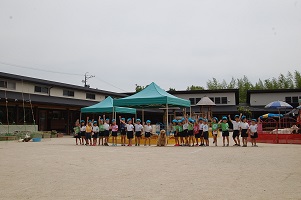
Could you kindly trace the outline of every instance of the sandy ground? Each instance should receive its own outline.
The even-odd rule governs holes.
[[[1,188],[0,199],[89,199],[219,199],[301,199],[301,145],[283,145],[259,144],[259,148],[253,147],[244,148],[240,147],[146,147],[106,147],[100,146],[94,147],[76,146],[73,138],[58,138],[45,140],[39,143],[0,142],[0,190]]]

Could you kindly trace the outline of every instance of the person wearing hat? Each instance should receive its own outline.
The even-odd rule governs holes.
[[[100,147],[100,142],[103,147],[104,143],[104,139],[105,131],[104,123],[103,119],[101,119],[100,115],[98,120],[99,122],[99,132],[100,130],[99,135],[99,140],[98,144]]]
[[[211,126],[212,128],[213,142],[215,145],[216,146],[217,146],[217,142],[218,130],[219,126],[218,122],[218,118],[217,117],[213,117],[212,119]]]
[[[249,133],[251,138],[251,142],[253,147],[258,147],[256,143],[256,139],[258,138],[257,127],[258,129],[257,121],[256,119],[252,119],[251,124],[249,127]],[[258,118],[259,124],[260,122],[260,118]]]
[[[181,120],[183,119],[179,120],[178,127],[178,134],[180,138],[180,142],[179,146],[184,146],[184,141],[183,137],[184,139],[183,126],[183,120]]]
[[[117,146],[117,139],[118,125],[116,124],[116,120],[114,119],[112,119],[112,123],[110,128],[112,131],[112,144],[113,142],[112,146]]]
[[[189,138],[188,133],[188,125],[189,125],[187,117],[183,118],[182,117],[183,125],[183,139],[185,139],[184,142],[184,146],[188,146],[188,136]]]
[[[249,125],[247,121],[246,116],[242,116],[241,119],[242,121],[239,126],[240,128],[241,135],[242,139],[242,147],[247,147],[247,141],[248,135]]]
[[[107,120],[105,117],[105,115],[103,115],[103,119],[105,119],[104,125],[103,125],[105,130],[104,133],[104,146],[109,146],[108,141],[110,133],[110,120],[108,117]]]
[[[88,145],[92,146],[93,145],[92,142],[92,137],[91,139],[92,133],[92,121],[88,119],[90,118],[88,117],[87,117],[86,132],[86,136],[85,134],[86,139],[86,143],[87,147]]]
[[[230,115],[228,115],[229,120],[233,125],[233,133],[232,137],[235,143],[233,146],[240,146],[240,141],[239,137],[240,133],[240,129],[239,125],[240,127],[242,113],[239,115],[235,115],[235,120],[232,120]]]
[[[96,146],[97,142],[97,140],[99,133],[99,127],[97,125],[97,121],[94,121],[93,123],[92,134],[93,142],[93,146]]]
[[[145,147],[148,140],[148,144],[150,147],[150,140],[151,142],[150,138],[152,133],[152,129],[151,122],[152,121],[148,120],[146,121],[146,125],[144,125],[145,136],[145,140],[144,145]]]
[[[174,119],[172,122],[172,128],[174,136],[175,141],[175,145],[173,146],[180,146],[179,141],[179,133],[178,129],[179,131],[179,126],[177,125],[178,121],[179,120]]]
[[[73,129],[74,131],[74,138],[76,138],[76,145],[78,145],[78,141],[79,141],[81,146],[81,139],[80,126],[79,119],[77,119],[75,123],[75,125]]]
[[[134,136],[134,127],[132,123],[132,119],[130,118],[127,119],[126,130],[128,142],[128,146],[132,146],[132,140]]]
[[[223,146],[226,146],[225,144],[225,140],[227,140],[227,147],[229,146],[229,124],[227,123],[227,119],[228,120],[226,116],[224,116],[223,115],[222,120],[219,121],[219,125],[221,126],[222,132],[223,142]]]
[[[208,121],[205,117],[205,119],[203,119],[203,134],[204,142],[204,146],[209,146],[209,128]]]
[[[121,146],[125,146],[126,140],[126,122],[124,117],[123,119],[120,115],[119,117],[120,123],[119,131],[120,129],[121,141]]]
[[[85,138],[85,134],[86,130],[85,121],[83,120],[81,120],[80,129],[81,143],[81,145],[84,145]]]
[[[140,119],[136,119],[136,123],[134,124],[135,130],[135,146],[140,146],[141,137],[142,135],[143,127],[141,123],[141,120]]]
[[[199,131],[200,145],[198,146],[204,146],[204,142],[203,131],[203,119],[201,116],[199,119]],[[198,144],[198,139],[196,136],[196,141]]]
[[[189,147],[194,146],[194,139],[193,135],[194,137],[194,131],[193,133],[194,127],[194,120],[190,118],[188,120],[188,145],[191,146]]]

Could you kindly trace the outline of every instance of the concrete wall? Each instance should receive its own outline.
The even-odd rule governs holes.
[[[301,92],[289,92],[285,93],[251,93],[250,96],[250,105],[253,106],[264,106],[273,101],[278,101],[276,100],[285,101],[285,97],[290,97],[297,96],[301,97]]]
[[[10,126],[6,125],[0,125],[0,134],[10,133],[14,133],[16,131],[38,131],[38,125],[8,125]]]

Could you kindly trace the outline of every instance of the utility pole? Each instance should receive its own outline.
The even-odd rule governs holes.
[[[81,81],[84,83],[84,87],[90,88],[89,87],[91,86],[87,84],[88,79],[95,77],[94,75],[88,75],[88,72],[86,72],[84,76],[84,80]]]

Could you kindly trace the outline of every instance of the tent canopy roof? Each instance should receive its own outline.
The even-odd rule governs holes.
[[[182,99],[172,95],[168,93],[153,82],[141,91],[128,97],[123,98],[114,100],[114,104],[117,106],[136,107],[141,107],[143,108],[148,107],[152,107],[157,108],[164,107],[167,105],[171,106],[190,107],[190,101],[188,100]]]
[[[136,109],[132,108],[128,108],[122,107],[113,106],[113,99],[109,96],[104,100],[98,103],[88,107],[81,108],[81,112],[84,113],[113,113],[111,112],[124,113],[134,114],[136,113]]]
[[[215,106],[216,105],[210,98],[205,96],[206,97],[204,97],[195,105],[202,106]]]

